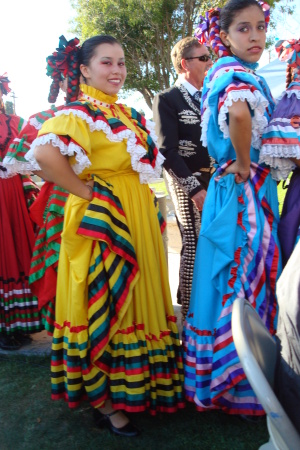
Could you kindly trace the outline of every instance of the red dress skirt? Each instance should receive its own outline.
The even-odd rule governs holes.
[[[27,205],[24,193],[21,176],[17,175],[9,178],[0,178],[0,281],[0,331],[9,335],[17,330],[26,333],[42,330],[37,300],[31,292],[28,286],[28,278],[31,258],[35,237],[33,224],[29,216]]]

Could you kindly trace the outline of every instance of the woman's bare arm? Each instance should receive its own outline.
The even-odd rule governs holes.
[[[36,171],[32,171],[32,174],[37,176],[46,181],[50,181],[48,180],[46,180],[46,176],[44,172],[41,170],[34,170]]]
[[[246,181],[250,173],[250,165],[251,161],[250,158],[251,136],[252,124],[250,111],[247,102],[239,100],[240,101],[235,102],[228,108],[229,114],[229,132],[231,141],[236,153],[236,161],[226,169],[225,173],[235,173],[237,182]]]
[[[41,168],[46,180],[54,183],[71,193],[77,196],[90,201],[92,198],[92,190],[75,174],[70,165],[67,157],[61,154],[59,148],[55,147],[50,144],[35,147],[34,154],[36,159]]]

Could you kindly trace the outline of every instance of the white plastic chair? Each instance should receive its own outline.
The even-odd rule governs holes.
[[[234,301],[232,315],[232,330],[233,340],[240,360],[245,373],[250,384],[255,392],[267,415],[267,424],[270,437],[269,442],[260,447],[260,450],[300,450],[300,438],[294,426],[285,412],[273,390],[277,355],[277,350],[275,341],[255,310],[247,300],[238,298]]]

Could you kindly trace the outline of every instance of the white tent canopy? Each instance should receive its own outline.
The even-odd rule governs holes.
[[[286,70],[287,64],[278,60],[280,59],[275,59],[275,60],[258,70],[257,69],[257,73],[265,78],[271,90],[272,94],[275,99],[279,97],[285,89],[286,75]]]

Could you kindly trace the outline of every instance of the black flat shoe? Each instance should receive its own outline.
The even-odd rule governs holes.
[[[14,337],[15,337],[17,341],[19,341],[21,345],[23,345],[30,344],[32,341],[32,337],[28,334],[23,333],[23,332],[18,331],[14,333]]]
[[[250,423],[257,423],[261,422],[265,419],[265,415],[258,416],[248,415],[239,415],[239,417],[242,421]]]
[[[118,410],[111,412],[113,413],[106,414],[102,414],[98,409],[94,409],[93,414],[95,423],[97,427],[102,428],[106,427],[107,428],[114,434],[119,436],[128,437],[134,437],[141,433],[140,432],[137,427],[130,422],[127,423],[127,424],[120,428],[115,427],[112,423],[110,419],[110,417],[119,412]]]
[[[17,350],[21,348],[21,344],[14,336],[10,336],[4,335],[6,336],[0,336],[0,348],[3,350],[12,351]]]

